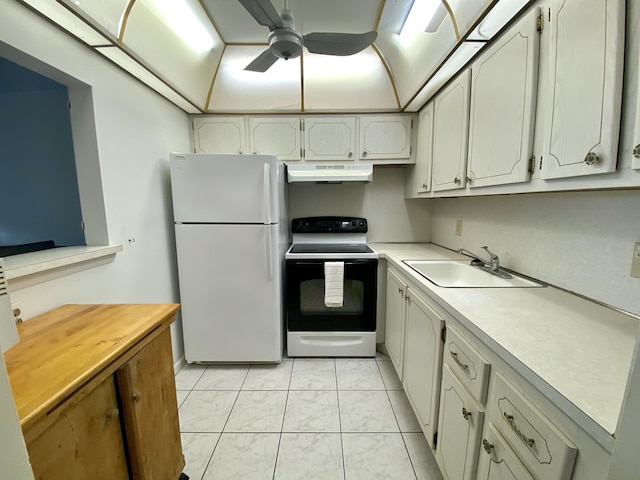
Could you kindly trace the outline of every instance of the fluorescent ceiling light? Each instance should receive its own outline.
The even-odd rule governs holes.
[[[424,32],[428,28],[434,32],[437,26],[434,29],[432,25],[430,25],[436,14],[440,10],[446,14],[446,9],[440,0],[415,0],[401,30],[400,35],[414,34],[418,32]],[[444,19],[444,15],[440,14],[440,22]]]
[[[500,0],[488,13],[479,24],[474,31],[470,32],[467,40],[479,40],[483,41],[490,40],[526,6],[532,1],[530,0]]]
[[[204,52],[210,50],[215,44],[214,40],[211,36],[198,17],[185,0],[148,0],[149,6],[163,21],[167,25],[196,52]]]

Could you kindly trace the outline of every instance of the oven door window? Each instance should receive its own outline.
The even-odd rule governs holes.
[[[287,286],[287,328],[291,331],[375,331],[376,325],[377,277],[377,260],[372,259],[345,261],[343,291],[343,305],[339,307],[326,307],[325,299],[324,261],[317,260],[287,260],[286,266]]]

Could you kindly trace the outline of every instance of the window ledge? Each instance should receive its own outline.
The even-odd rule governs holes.
[[[109,246],[84,246],[62,247],[17,255],[4,257],[4,266],[10,292],[14,291],[101,265],[112,262],[115,258],[115,254],[123,250],[122,245],[113,245]]]

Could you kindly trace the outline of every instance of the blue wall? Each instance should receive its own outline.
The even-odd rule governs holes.
[[[68,104],[68,94],[67,87],[0,57],[0,205],[0,246],[54,240],[57,246],[85,245],[81,224],[81,213]]]

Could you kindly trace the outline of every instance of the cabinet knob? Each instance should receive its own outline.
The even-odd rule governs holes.
[[[119,414],[119,410],[116,408],[114,408],[114,409],[109,412],[108,412],[106,416],[107,420],[112,420],[118,418]]]
[[[403,296],[404,292],[402,288],[398,288],[398,292],[401,296],[402,294]]]
[[[238,151],[238,154],[242,155],[244,153],[242,151]]]
[[[255,151],[251,153],[253,153],[253,155],[257,155],[257,152]]]
[[[472,183],[472,179],[471,178],[467,176],[466,178],[466,182],[468,183]]]
[[[141,394],[138,392],[134,392],[132,395],[132,400],[135,402],[139,402],[141,399]]]
[[[494,445],[491,444],[485,439],[484,438],[482,444],[484,449],[487,454],[491,454],[492,450],[494,449]]]
[[[468,411],[464,406],[462,409],[462,414],[465,420],[467,420],[471,417],[472,413]]]
[[[600,160],[599,156],[595,153],[593,152],[589,152],[586,156],[584,160],[584,163],[588,165],[594,165],[600,161]]]
[[[348,158],[352,158],[353,154],[352,152],[348,152],[347,156]]]
[[[455,185],[456,184],[460,184],[460,180],[457,176],[454,180]]]
[[[409,295],[405,295],[405,299],[409,304],[411,303],[411,299]]]
[[[424,183],[423,182],[422,187],[423,189],[427,189],[427,185]]]
[[[367,151],[364,151],[363,150],[362,155],[363,158],[367,156]]]
[[[636,145],[633,151],[633,156],[636,158],[640,159],[640,144],[639,144],[637,145]]]

